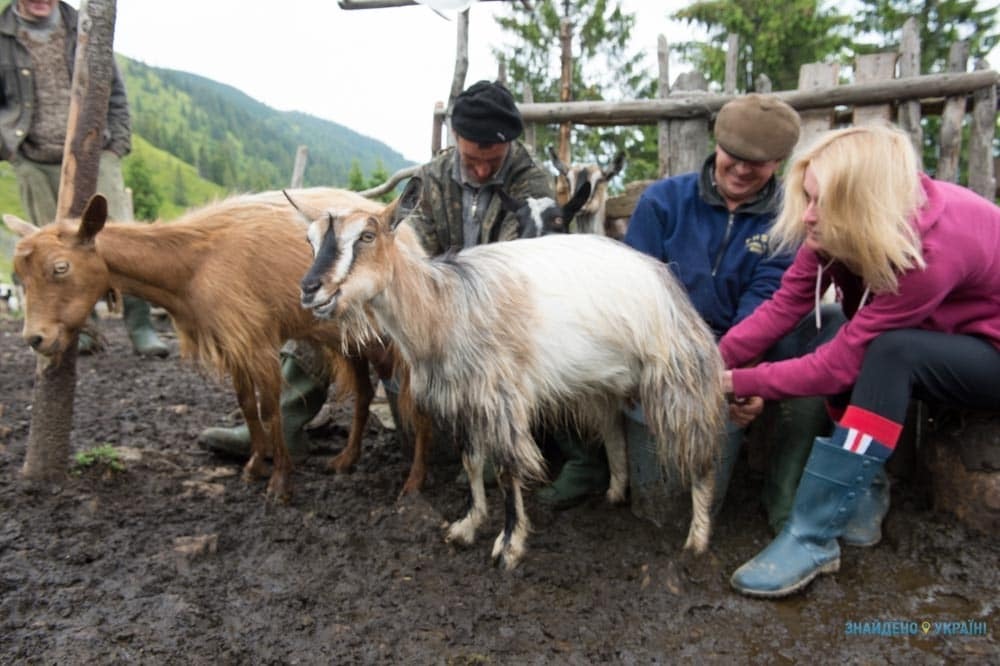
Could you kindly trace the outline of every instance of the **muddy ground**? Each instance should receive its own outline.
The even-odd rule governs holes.
[[[490,567],[489,550],[501,522],[498,491],[492,490],[489,525],[473,548],[455,549],[442,542],[439,524],[462,514],[465,498],[454,457],[439,454],[423,496],[396,502],[409,462],[392,432],[371,418],[361,465],[350,475],[329,476],[321,455],[296,468],[296,496],[285,506],[266,504],[263,483],[245,485],[238,465],[203,452],[194,441],[202,427],[236,422],[232,392],[181,362],[167,322],[160,322],[174,353],[163,361],[132,356],[119,321],[104,321],[108,351],[79,359],[73,441],[76,452],[104,444],[119,446],[126,470],[117,474],[88,469],[53,487],[30,487],[19,478],[30,426],[34,358],[19,338],[19,321],[0,323],[0,432],[0,663],[39,664],[322,664],[339,663],[518,664],[567,663],[997,663],[1000,653],[1000,540],[968,532],[947,515],[935,514],[906,478],[896,483],[884,542],[874,549],[845,549],[841,573],[821,578],[797,598],[774,602],[746,599],[728,589],[727,576],[768,542],[769,533],[757,500],[761,477],[742,464],[715,530],[710,559],[677,578],[677,557],[686,532],[686,515],[662,530],[598,499],[566,512],[551,513],[526,500],[535,528],[524,563],[510,574]],[[343,406],[321,436],[334,452],[343,442],[348,415]],[[936,626],[924,634],[919,623],[963,622],[982,635],[942,635]],[[883,622],[882,629],[911,635],[855,635],[851,623]]]

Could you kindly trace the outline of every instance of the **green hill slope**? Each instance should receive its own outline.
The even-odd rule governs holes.
[[[153,67],[116,55],[128,91],[133,127],[133,151],[124,161],[126,184],[135,190],[137,217],[173,220],[189,208],[232,193],[278,189],[289,185],[298,146],[305,145],[309,152],[304,178],[305,186],[329,185],[347,187],[353,165],[365,175],[393,172],[411,164],[388,146],[340,125],[298,112],[281,112],[264,105],[236,89],[193,74]],[[0,212],[24,217],[12,168],[6,163],[0,163]],[[16,239],[0,224],[0,280],[9,281],[11,257]],[[155,202],[153,214],[143,215],[139,202]],[[137,170],[148,174],[148,181],[134,177]]]

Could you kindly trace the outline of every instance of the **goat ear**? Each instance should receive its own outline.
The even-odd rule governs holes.
[[[579,210],[586,204],[590,197],[592,192],[592,188],[589,181],[583,180],[577,188],[572,197],[563,207],[564,220],[568,224]]]
[[[37,232],[39,228],[32,224],[12,214],[4,214],[2,217],[5,224],[10,231],[23,238],[31,235]]]
[[[603,173],[605,180],[610,180],[622,170],[624,163],[625,155],[623,151],[618,151],[611,165],[604,170]]]
[[[309,223],[317,219],[323,215],[323,211],[317,209],[313,209],[305,206],[301,206],[295,202],[291,195],[286,189],[282,189],[282,192],[290,204],[304,219],[308,223]]]
[[[88,245],[94,242],[94,238],[103,228],[107,220],[108,210],[107,200],[104,196],[98,193],[93,195],[88,202],[83,212],[78,230],[78,242],[83,245]]]
[[[525,202],[514,197],[507,193],[504,189],[498,188],[497,192],[500,198],[502,207],[505,211],[512,213],[516,212],[524,206]]]
[[[553,165],[561,175],[567,176],[568,168],[560,159],[554,147],[550,145],[548,149]]]

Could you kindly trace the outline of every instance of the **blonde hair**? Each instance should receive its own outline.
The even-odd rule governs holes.
[[[794,157],[786,177],[783,206],[773,230],[780,251],[795,250],[807,235],[803,219],[808,203],[803,184],[806,169],[810,167],[818,183],[817,206],[824,254],[843,263],[860,276],[874,293],[897,292],[898,275],[912,268],[925,266],[919,234],[911,222],[925,200],[920,182],[917,156],[907,134],[890,126],[864,126],[831,131],[822,135],[803,152]]]

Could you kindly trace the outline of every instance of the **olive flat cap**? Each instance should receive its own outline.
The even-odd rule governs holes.
[[[512,95],[507,88],[498,82],[478,81],[456,97],[452,110],[451,125],[455,132],[464,139],[486,144],[505,143],[517,139],[523,131],[523,122]]]
[[[715,123],[714,132],[717,144],[736,159],[759,162],[784,159],[791,153],[799,137],[800,119],[796,111],[786,103],[773,96],[751,93],[728,102],[719,110]]]

